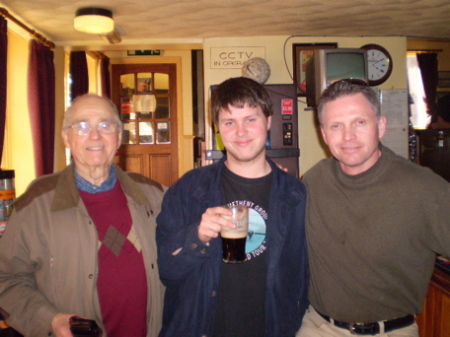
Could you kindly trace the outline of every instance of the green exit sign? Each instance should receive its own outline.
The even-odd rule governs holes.
[[[161,55],[161,50],[128,50],[127,53],[128,56],[132,56],[155,55]]]

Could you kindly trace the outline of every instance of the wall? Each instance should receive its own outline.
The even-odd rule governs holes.
[[[293,82],[292,75],[293,62],[292,57],[292,43],[338,43],[338,47],[345,48],[358,48],[365,44],[374,43],[381,45],[387,49],[393,58],[393,71],[390,78],[379,87],[383,89],[407,89],[406,64],[406,37],[346,37],[330,36],[310,37],[266,36],[258,37],[247,37],[225,38],[206,39],[204,45],[205,85],[205,105],[209,100],[209,85],[217,84],[228,78],[241,75],[241,69],[216,69],[211,66],[211,48],[244,47],[263,47],[266,60],[271,68],[271,75],[266,84],[284,84]],[[305,97],[299,97],[298,107],[299,115],[299,140],[301,153],[300,158],[300,176],[317,162],[327,156],[326,152],[318,135],[318,129],[314,119],[314,111],[306,107]],[[211,125],[211,119],[207,113],[206,126]],[[207,143],[211,141],[207,138]]]
[[[35,178],[34,153],[31,132],[31,127],[28,106],[28,85],[29,39],[21,36],[8,29],[8,45],[7,78],[8,86],[7,90],[6,129],[4,154],[1,167],[4,169],[11,169],[15,171],[15,177],[16,197],[24,192],[29,183]]]

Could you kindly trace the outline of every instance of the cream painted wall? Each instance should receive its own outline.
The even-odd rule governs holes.
[[[210,94],[209,89],[210,85],[217,84],[228,78],[242,75],[240,69],[212,69],[210,65],[211,59],[211,48],[222,47],[265,47],[265,58],[271,68],[271,75],[266,84],[284,84],[293,82],[292,75],[293,68],[292,53],[292,43],[315,43],[336,42],[340,48],[358,48],[366,44],[373,43],[380,44],[388,50],[393,58],[393,71],[390,79],[380,86],[381,89],[407,89],[406,64],[406,37],[349,37],[327,36],[314,37],[298,36],[294,37],[282,36],[262,36],[257,37],[228,38],[206,39],[204,43],[205,103],[208,107]],[[299,98],[298,106],[299,116],[299,142],[301,154],[299,159],[300,165],[300,175],[304,174],[307,170],[319,161],[327,156],[326,152],[318,135],[318,128],[314,121],[314,111],[307,108],[304,96]],[[206,126],[211,125],[211,120],[208,112]]]
[[[131,57],[127,56],[125,51],[106,52],[111,59],[111,64],[130,63],[128,64],[139,63],[175,63],[177,67],[178,88],[177,86],[178,96],[178,143],[179,176],[193,168],[193,113],[192,90],[191,50],[164,50],[162,56],[137,56]]]
[[[27,97],[28,89],[28,85],[29,39],[24,38],[8,29],[8,51],[7,74],[8,88],[7,93],[6,126],[5,146],[4,155],[1,168],[6,169],[11,169],[15,171],[15,179],[16,197],[23,193],[29,184],[36,176],[34,162],[34,151],[33,147]]]
[[[86,55],[86,59],[87,63],[88,71],[89,74],[93,74],[96,76],[90,76],[89,79],[89,87],[88,92],[91,93],[98,93],[99,91],[99,75],[98,66],[99,62],[97,58],[91,57],[90,55]]]

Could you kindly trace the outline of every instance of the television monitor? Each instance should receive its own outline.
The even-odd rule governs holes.
[[[306,74],[306,94],[308,106],[317,106],[320,97],[323,91],[333,82],[344,79],[352,79],[361,80],[368,83],[367,56],[366,49],[342,48],[335,48],[333,49],[316,49],[313,56],[307,65]]]

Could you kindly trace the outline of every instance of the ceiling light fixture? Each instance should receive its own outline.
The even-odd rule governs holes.
[[[86,33],[95,34],[106,34],[112,32],[114,29],[114,22],[112,13],[109,9],[90,7],[85,7],[77,9],[74,21],[74,28],[79,31]]]

